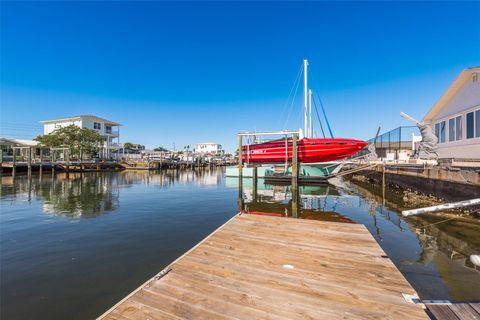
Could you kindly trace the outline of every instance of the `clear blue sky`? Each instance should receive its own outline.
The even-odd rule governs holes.
[[[421,119],[463,68],[480,64],[480,2],[351,2],[277,2],[211,2],[205,3],[171,2],[7,2],[1,1],[1,136],[30,137],[39,132],[41,120],[80,114],[94,114],[125,124],[121,129],[122,140],[142,143],[148,146],[182,147],[204,141],[223,143],[231,151],[236,145],[236,132],[247,130],[270,130],[300,127],[301,103],[298,99],[288,123],[285,103],[303,58],[308,58],[314,78],[313,89],[319,90],[336,137],[371,138],[380,123],[386,130],[407,123],[398,115],[401,110]]]

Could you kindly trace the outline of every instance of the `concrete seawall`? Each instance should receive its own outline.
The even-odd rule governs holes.
[[[480,197],[480,168],[466,168],[438,167],[440,166],[429,167],[393,165],[385,165],[385,171],[386,183],[395,185],[401,188],[414,190],[424,194],[432,194],[436,196],[450,200],[461,200]],[[381,183],[382,179],[382,166],[380,165],[371,170],[365,171],[354,174],[361,175]]]

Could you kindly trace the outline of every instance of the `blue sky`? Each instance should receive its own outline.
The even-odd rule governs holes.
[[[236,132],[248,130],[271,130],[300,127],[301,100],[297,99],[291,116],[287,122],[286,100],[303,59],[309,59],[313,79],[312,86],[322,97],[335,136],[368,139],[374,134],[379,123],[386,130],[407,123],[398,114],[403,111],[421,119],[463,68],[480,64],[480,2],[244,2],[1,2],[1,136],[32,137],[41,129],[40,120],[80,114],[94,114],[122,123],[121,139],[149,146],[181,147],[204,141],[213,141],[223,144],[231,151],[235,148]]]

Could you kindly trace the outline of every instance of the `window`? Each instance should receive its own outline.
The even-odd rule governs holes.
[[[94,123],[94,129],[100,130],[101,128],[101,123],[95,122]]]
[[[105,131],[107,134],[111,134],[112,132],[112,126],[110,126],[106,125],[105,127]]]
[[[474,136],[474,112],[468,112],[466,116],[466,138],[469,139],[473,138]]]
[[[456,140],[462,140],[463,135],[462,130],[462,116],[458,116],[454,119],[456,119]]]
[[[452,142],[456,140],[455,137],[456,130],[455,129],[455,118],[451,118],[450,120],[449,118],[449,125],[448,123],[449,129],[449,142]]]
[[[457,116],[457,117],[449,119],[448,124],[448,133],[449,131],[448,137],[448,141],[451,142],[457,141],[462,139],[462,116]]]
[[[475,137],[480,137],[480,109],[476,111],[475,112],[475,118],[476,128],[476,132]]]
[[[435,135],[437,138],[437,143],[441,142],[440,141],[440,123],[436,123],[435,126]]]
[[[441,121],[440,124],[440,141],[441,143],[445,143],[446,141],[446,121]]]

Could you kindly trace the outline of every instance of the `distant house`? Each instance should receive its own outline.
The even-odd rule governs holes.
[[[196,144],[195,152],[205,154],[216,154],[214,155],[220,154],[224,154],[224,149],[223,151],[222,145],[208,142],[209,143],[200,143]]]
[[[438,152],[439,158],[476,159],[480,159],[480,67],[474,67],[463,70],[440,99],[424,117],[423,121],[430,124],[435,131],[438,141]]]
[[[104,158],[110,158],[113,154],[112,152],[120,147],[119,140],[119,127],[121,124],[99,117],[92,115],[78,115],[80,116],[75,116],[64,118],[42,121],[44,128],[44,134],[49,134],[61,127],[73,125],[83,128],[88,128],[96,131],[102,136],[104,143],[100,155]]]

